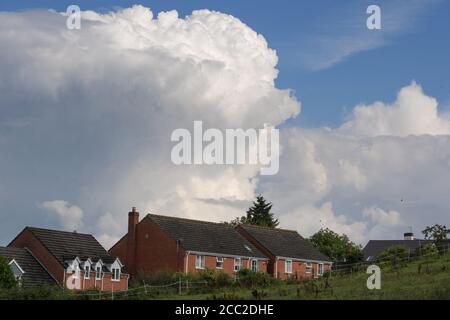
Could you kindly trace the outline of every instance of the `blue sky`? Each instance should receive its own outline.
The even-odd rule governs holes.
[[[0,36],[3,45],[0,56],[0,245],[5,244],[25,225],[69,229],[74,226],[97,236],[107,246],[122,236],[126,228],[126,214],[131,206],[150,212],[217,221],[228,220],[242,214],[256,194],[262,193],[274,203],[274,209],[284,227],[299,230],[305,237],[325,226],[347,235],[359,243],[375,238],[396,238],[411,226],[417,232],[430,223],[449,223],[450,201],[448,194],[450,175],[450,2],[442,0],[337,1],[325,0],[308,1],[228,0],[191,1],[185,0],[131,1],[83,0],[75,1],[6,1],[0,1]],[[182,127],[189,128],[198,118],[217,128],[258,127],[267,122],[280,126],[282,150],[279,175],[263,177],[247,168],[174,167],[170,160],[171,130]],[[84,20],[81,30],[66,30],[64,16],[47,10],[65,11],[67,6],[76,3],[84,10],[93,10],[104,15]],[[378,4],[381,8],[382,30],[367,30],[368,4]],[[238,17],[247,27],[219,13],[197,14],[191,19],[183,19],[194,10],[207,8]],[[275,57],[252,31],[262,34],[278,57],[278,76],[273,87]],[[158,11],[178,10],[180,20],[168,14],[157,19]],[[149,18],[149,9],[134,6],[139,3],[153,11],[153,22]],[[298,110],[297,98],[303,108],[297,118],[292,117]],[[294,98],[280,88],[293,90]],[[433,97],[439,102],[438,115]],[[118,12],[116,16],[105,15],[112,11]],[[200,32],[197,23],[206,28]]]
[[[108,12],[118,7],[126,7],[138,3],[149,7],[155,12],[177,9],[181,17],[190,14],[193,10],[206,8],[216,10],[236,16],[267,39],[270,47],[276,50],[279,57],[279,67],[280,72],[277,82],[278,87],[293,89],[303,105],[302,113],[299,118],[287,121],[286,127],[299,125],[306,127],[328,126],[333,127],[339,126],[354,106],[360,103],[370,103],[377,100],[393,101],[398,89],[414,80],[421,84],[427,93],[439,100],[441,111],[450,110],[450,65],[448,61],[450,54],[450,2],[433,0],[425,1],[394,0],[390,1],[335,1],[327,0],[312,1],[272,0],[220,1],[215,0],[201,1],[174,1],[170,0],[150,1],[110,1],[106,0],[52,1],[6,1],[0,2],[0,10],[12,11],[40,8],[52,8],[62,12],[71,4],[76,3],[84,10],[94,10],[100,12]],[[341,61],[323,69],[318,70],[302,63],[305,54],[314,61],[314,56],[323,54],[323,50],[334,51],[333,42],[324,47],[318,46],[318,39],[331,37],[337,40],[349,36],[356,41],[367,38],[367,45],[381,37],[384,44],[368,50],[356,50]],[[366,9],[369,4],[377,4],[381,6],[383,30],[379,31],[370,31],[365,28]]]

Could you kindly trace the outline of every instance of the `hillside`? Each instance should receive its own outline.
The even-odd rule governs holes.
[[[382,266],[381,281],[381,290],[367,290],[366,283],[369,276],[365,271],[342,275],[333,274],[326,289],[326,279],[310,281],[299,284],[291,284],[277,285],[267,288],[254,290],[248,289],[228,289],[209,294],[186,296],[182,296],[183,299],[265,299],[387,299],[450,299],[450,254],[438,257],[427,257],[396,268],[390,266]]]

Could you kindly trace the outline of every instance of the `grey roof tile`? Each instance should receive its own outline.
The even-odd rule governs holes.
[[[22,277],[22,286],[25,288],[41,285],[55,284],[56,282],[51,276],[44,268],[27,249],[23,248],[0,247],[0,256],[2,256],[8,260],[8,262],[15,260],[23,270],[25,272]]]
[[[434,242],[430,240],[416,239],[414,240],[370,240],[364,248],[363,251],[365,261],[369,258],[374,258],[378,256],[381,252],[388,248],[393,246],[402,245],[411,250],[411,253],[415,253],[418,248],[422,245]]]
[[[86,234],[74,232],[70,232],[37,228],[31,227],[27,227],[36,237],[62,265],[66,259],[71,258],[78,257],[83,259],[88,257],[93,258],[97,257],[109,259],[115,259],[115,257],[111,257],[104,247],[97,241],[95,237],[90,234]]]
[[[240,226],[258,242],[275,256],[299,259],[323,261],[330,261],[329,258],[320,252],[308,241],[299,235],[296,231],[274,228],[269,228],[257,226],[245,225]]]
[[[180,246],[189,251],[193,251],[218,254],[260,258],[268,258],[259,251],[247,240],[231,226],[221,223],[217,223],[165,216],[150,214],[146,216],[153,221],[173,239],[180,241]]]

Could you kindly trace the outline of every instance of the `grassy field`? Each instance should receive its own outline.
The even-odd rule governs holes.
[[[326,279],[315,280],[297,284],[284,284],[263,288],[250,289],[234,288],[216,290],[212,293],[176,296],[166,297],[171,299],[276,299],[290,300],[295,299],[396,299],[450,299],[450,253],[444,256],[423,258],[394,268],[390,265],[382,266],[380,290],[368,290],[366,284],[369,275],[362,271],[357,273],[341,275],[333,274],[326,285]]]
[[[159,278],[160,283],[150,282],[143,288],[141,282],[135,283],[129,291],[112,293],[104,292],[77,292],[65,291],[60,287],[56,286],[42,287],[24,290],[20,289],[0,290],[0,300],[4,299],[33,300],[62,300],[71,299],[108,300],[112,299],[119,300],[125,299],[134,300],[166,299],[175,300],[179,299],[196,300],[262,300],[266,299],[277,300],[294,300],[301,299],[305,300],[336,299],[354,300],[363,299],[445,299],[450,300],[450,253],[442,256],[425,257],[394,267],[390,264],[381,265],[381,290],[369,290],[366,285],[369,274],[365,273],[365,268],[351,274],[344,274],[332,273],[331,277],[293,283],[288,283],[274,280],[263,274],[259,274],[257,278],[270,279],[259,283],[267,284],[261,287],[252,287],[244,282],[238,283],[230,282],[224,287],[215,289],[203,281],[201,285],[191,281],[187,289],[174,279]]]

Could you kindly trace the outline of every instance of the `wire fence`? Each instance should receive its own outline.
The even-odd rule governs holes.
[[[95,299],[97,298],[102,300],[106,299],[110,299],[112,300],[120,298],[124,298],[132,296],[141,295],[150,295],[155,292],[156,289],[162,290],[166,290],[168,294],[171,288],[172,289],[172,293],[176,293],[180,295],[184,293],[190,292],[193,290],[206,287],[208,283],[207,281],[192,281],[184,280],[180,280],[172,283],[157,285],[144,284],[141,286],[131,288],[127,290],[118,291],[110,290],[112,291],[94,292],[72,292],[68,293],[69,296],[75,298],[90,298]]]
[[[170,283],[158,285],[146,284],[145,282],[140,286],[121,291],[114,291],[92,292],[68,292],[68,296],[76,298],[86,298],[102,300],[110,299],[112,300],[140,296],[150,296],[153,294],[160,294],[163,289],[166,293],[182,295],[200,289],[204,289],[208,287],[208,281],[193,281],[178,279],[180,280]],[[375,264],[385,265],[390,262],[398,265],[404,262],[418,261],[422,258],[436,256],[436,252],[421,254],[412,254],[408,251],[406,257],[404,253],[395,254],[371,261],[364,261],[353,263],[339,264],[338,268],[333,268],[328,275],[330,279],[334,276],[348,274],[359,273],[365,270],[367,266]],[[450,252],[450,243],[442,245],[436,246],[439,254],[445,254]],[[331,288],[337,288],[333,285],[325,279],[325,286]],[[315,290],[320,290],[316,288]]]
[[[331,273],[350,272],[357,271],[363,268],[363,267],[375,264],[384,264],[390,262],[397,263],[407,261],[414,261],[418,260],[423,257],[427,257],[432,256],[437,254],[434,252],[422,254],[420,253],[412,253],[410,249],[407,253],[400,253],[394,254],[380,258],[375,259],[370,261],[363,261],[352,263],[345,264],[339,263],[337,267],[332,269]],[[450,243],[439,245],[435,246],[439,254],[445,254],[450,252]]]

